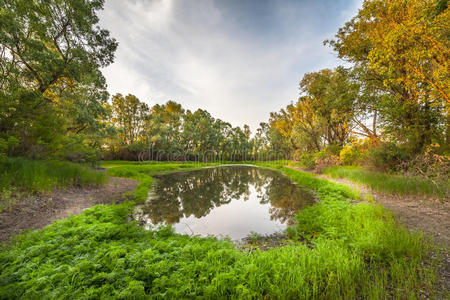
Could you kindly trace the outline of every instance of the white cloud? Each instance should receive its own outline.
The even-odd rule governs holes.
[[[334,20],[320,20],[324,11],[313,2],[282,2],[272,10],[266,11],[268,21],[247,19],[260,16],[252,12],[244,13],[245,19],[233,16],[233,7],[225,11],[223,5],[231,3],[208,0],[187,1],[157,0],[151,1],[141,0],[127,1],[111,0],[106,2],[105,10],[101,14],[101,23],[120,43],[114,64],[104,69],[110,93],[134,94],[149,104],[162,103],[170,99],[178,101],[187,109],[205,108],[214,116],[240,126],[248,123],[255,131],[259,122],[267,121],[270,112],[277,110],[298,97],[298,83],[304,73],[337,65],[338,61],[331,51],[322,45],[322,40],[333,36],[337,29],[356,12],[359,0],[348,4],[336,12]],[[252,5],[259,5],[257,0]]]

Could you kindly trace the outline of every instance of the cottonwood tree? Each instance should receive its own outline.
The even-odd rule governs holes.
[[[107,102],[106,83],[99,69],[113,62],[117,42],[109,36],[109,32],[99,27],[97,12],[103,7],[104,1],[54,0],[0,0],[0,136],[16,135],[20,138],[24,153],[34,146],[43,143],[50,144],[55,141],[52,137],[71,132],[81,132],[91,125],[98,115],[103,113],[102,103]]]
[[[391,133],[397,140],[408,142],[413,151],[419,151],[434,139],[441,139],[446,126],[447,143],[450,137],[449,121],[450,93],[450,69],[449,65],[450,51],[450,26],[450,11],[446,0],[433,1],[413,0],[373,0],[364,2],[363,6],[356,16],[338,31],[335,40],[327,41],[338,53],[340,57],[355,64],[355,67],[366,73],[365,81],[368,85],[376,82],[381,93],[385,92],[379,103],[380,118],[387,132]]]
[[[185,112],[181,105],[174,101],[168,101],[167,103],[162,105],[156,104],[151,109],[149,118],[146,123],[146,129],[149,140],[152,143],[153,147],[159,150],[170,151],[182,151],[183,147],[182,134],[181,135],[183,120]]]
[[[145,125],[148,118],[149,109],[148,105],[142,102],[135,96],[131,94],[124,96],[117,94],[112,97],[112,122],[118,129],[120,138],[123,144],[127,145],[131,145],[136,142],[145,135]]]

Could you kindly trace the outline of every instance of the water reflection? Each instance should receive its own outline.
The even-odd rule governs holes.
[[[224,166],[226,167],[209,168],[196,171],[163,175],[158,177],[150,194],[147,203],[141,207],[143,218],[150,224],[173,224],[177,232],[191,234],[227,236],[233,239],[239,239],[246,236],[252,231],[262,234],[268,234],[282,230],[293,221],[293,217],[297,211],[312,203],[312,195],[296,186],[286,177],[275,171],[248,166]]]

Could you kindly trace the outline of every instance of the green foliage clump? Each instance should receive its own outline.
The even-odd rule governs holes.
[[[310,153],[308,153],[300,156],[299,160],[299,164],[309,169],[314,169],[315,167],[315,159],[314,154]]]
[[[72,134],[61,137],[61,142],[56,149],[52,155],[54,157],[57,159],[80,163],[87,163],[95,165],[101,157],[101,153],[98,148],[94,144],[102,139],[98,136],[91,137],[91,136],[83,134]]]
[[[0,157],[6,157],[9,151],[15,147],[19,144],[19,140],[15,137],[14,136],[10,136],[7,138],[1,138],[0,136]]]
[[[328,148],[317,152],[311,153],[305,153],[304,152],[297,150],[293,158],[297,162],[293,164],[307,169],[319,171],[319,172],[324,168],[333,165],[339,164],[339,158],[334,153],[335,150],[333,146]]]
[[[352,165],[356,163],[359,158],[359,154],[358,150],[355,146],[351,145],[347,145],[340,151],[339,155],[341,162],[345,165]]]
[[[373,166],[379,169],[386,170],[398,170],[402,163],[411,159],[411,151],[406,148],[393,143],[387,142],[389,143],[383,143],[377,147],[372,149],[370,154],[371,162]]]
[[[368,139],[360,139],[352,141],[352,143],[348,144],[341,149],[339,153],[339,157],[342,164],[347,165],[352,165],[363,164],[369,157],[369,149],[373,148],[373,141],[367,138]]]

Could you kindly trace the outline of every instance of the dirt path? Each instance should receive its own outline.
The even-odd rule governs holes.
[[[403,223],[408,229],[413,230],[418,229],[433,236],[438,243],[443,246],[450,247],[450,201],[442,203],[437,199],[430,199],[422,196],[404,195],[393,195],[374,191],[364,185],[355,183],[345,179],[336,179],[323,174],[314,174],[319,178],[346,185],[350,187],[361,191],[363,196],[367,194],[372,195],[376,202],[380,203],[385,207],[391,210],[394,214],[399,222]],[[291,167],[292,168],[307,172],[309,171],[301,168]]]
[[[354,183],[349,180],[332,178],[326,175],[313,173],[319,178],[346,185],[350,187],[361,191],[362,195],[370,194],[374,198],[376,202],[391,210],[398,221],[403,224],[410,230],[420,230],[434,237],[436,243],[442,248],[440,252],[441,259],[438,265],[439,280],[439,287],[444,291],[450,291],[450,202],[446,201],[443,203],[436,199],[430,199],[422,196],[402,195],[394,195],[373,191],[365,185]],[[301,168],[288,166],[288,167],[311,173],[310,171]]]
[[[321,174],[317,176],[326,179],[335,182],[347,185],[353,188],[360,190],[363,195],[369,194],[372,195],[376,202],[381,204],[392,211],[396,217],[398,221],[405,225],[410,230],[414,230],[418,229],[428,234],[432,235],[439,244],[445,246],[450,247],[450,202],[441,203],[438,199],[432,199],[421,196],[410,195],[406,196],[402,195],[395,195],[378,192],[372,190],[366,186],[354,183],[346,179],[339,179],[331,178],[325,175]]]
[[[29,199],[16,203],[10,211],[5,211],[0,213],[0,242],[7,242],[11,236],[18,234],[23,230],[40,228],[51,223],[55,220],[63,218],[73,214],[79,214],[86,208],[99,204],[116,203],[123,200],[123,194],[128,191],[132,191],[138,183],[134,180],[124,178],[110,177],[109,182],[102,187],[82,188],[71,188],[60,191],[54,192],[48,195],[41,195],[31,200]]]

